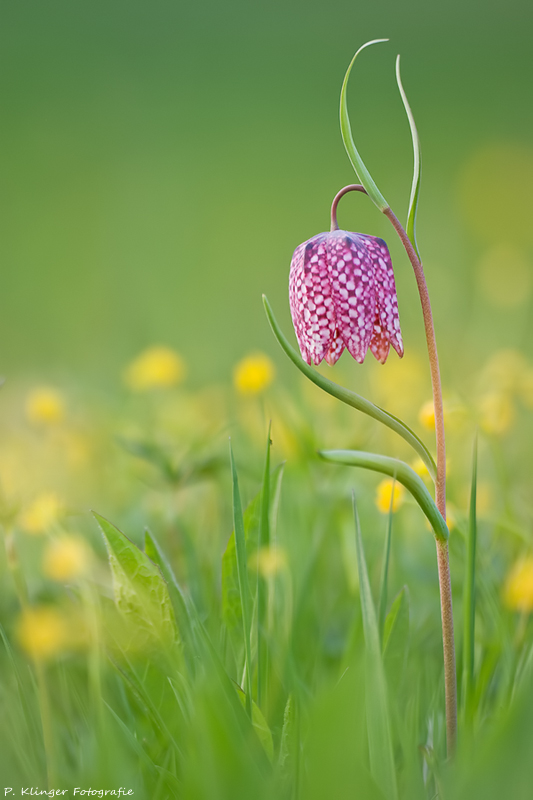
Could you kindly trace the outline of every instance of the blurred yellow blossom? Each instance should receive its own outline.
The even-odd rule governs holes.
[[[257,394],[265,390],[272,382],[274,377],[275,371],[273,363],[267,355],[260,353],[256,353],[248,356],[239,361],[235,368],[233,377],[235,386],[239,393],[246,395]]]
[[[22,529],[31,534],[42,534],[56,522],[62,510],[62,504],[57,495],[53,492],[41,492],[33,501],[21,514],[19,520]]]
[[[179,383],[185,377],[185,364],[181,356],[171,348],[163,346],[154,346],[143,351],[125,370],[124,377],[125,383],[132,389],[136,391],[142,391],[154,388],[164,388],[171,387]]]
[[[43,565],[43,572],[48,577],[59,582],[71,580],[81,576],[89,569],[91,558],[91,551],[83,539],[70,535],[58,539],[50,543],[44,552]]]
[[[423,404],[419,411],[418,418],[421,425],[425,428],[429,430],[435,430],[435,414],[434,405],[433,401],[428,401]]]
[[[416,472],[416,474],[423,478],[429,478],[429,472],[426,465],[422,459],[418,456],[411,464],[412,469]]]
[[[271,578],[283,571],[287,566],[287,555],[285,550],[275,545],[260,547],[250,559],[250,565],[252,569],[257,569],[264,579]]]
[[[486,363],[480,375],[480,387],[482,391],[494,391],[502,393],[513,393],[519,390],[522,379],[522,377],[528,368],[528,363],[523,354],[516,350],[509,348],[497,350]]]
[[[408,415],[422,402],[428,391],[427,369],[424,362],[416,353],[407,352],[402,360],[389,360],[385,369],[377,364],[373,364],[369,376],[373,390],[377,395],[380,403],[402,417]]]
[[[392,500],[392,511],[395,512],[400,508],[403,503],[404,495],[405,491],[403,486],[391,478],[386,478],[379,483],[376,492],[376,506],[381,513],[388,514],[391,506],[391,498]]]
[[[36,660],[44,660],[61,652],[68,638],[68,627],[62,614],[50,605],[26,609],[22,614],[17,625],[17,639],[26,653]]]
[[[533,611],[533,557],[529,556],[521,559],[514,564],[508,574],[504,585],[503,594],[504,603],[509,608],[516,611],[529,612]]]
[[[65,413],[65,401],[63,395],[55,389],[44,386],[34,388],[27,396],[25,408],[27,418],[31,423],[41,425],[54,425],[59,423],[64,419]]]
[[[503,433],[509,429],[514,421],[515,411],[513,403],[508,394],[501,392],[494,391],[486,394],[479,402],[479,422],[481,427],[486,433],[493,434],[499,434]]]

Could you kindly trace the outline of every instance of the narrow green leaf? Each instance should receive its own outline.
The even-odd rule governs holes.
[[[475,567],[477,532],[476,504],[477,482],[477,435],[474,444],[472,469],[468,536],[466,544],[466,553],[463,602],[463,697],[465,713],[468,715],[471,709],[473,693],[474,663],[475,617],[475,611],[476,599],[475,594],[476,572]]]
[[[388,41],[388,39],[379,39],[370,41],[361,46],[355,54],[351,61],[344,78],[341,91],[340,106],[340,124],[343,141],[349,158],[356,173],[369,196],[382,212],[386,210],[389,206],[387,202],[379,190],[367,169],[354,143],[347,106],[347,85],[351,71],[357,57],[362,50],[373,44]]]
[[[230,442],[230,456],[232,479],[233,501],[233,516],[235,540],[237,569],[243,620],[243,632],[245,652],[246,692],[246,709],[251,720],[252,718],[252,672],[251,649],[251,600],[248,579],[246,547],[244,524],[238,480],[232,449]]]
[[[157,565],[127,537],[107,520],[98,514],[92,512],[102,532],[107,549],[113,578],[113,585],[116,605],[135,633],[135,645],[138,649],[155,641],[170,644],[178,640],[178,632],[167,585]]]
[[[400,74],[400,57],[398,54],[396,64],[396,73],[397,83],[409,122],[412,139],[414,159],[413,168],[413,177],[406,228],[406,232],[420,260],[420,257],[416,240],[416,220],[420,186],[421,174],[421,166],[420,145],[419,138],[413,114],[403,87]]]
[[[383,656],[386,673],[389,678],[391,686],[397,688],[402,678],[407,660],[409,645],[410,611],[409,594],[407,586],[404,586],[393,601],[390,611],[385,619]]]
[[[152,760],[147,754],[133,733],[109,704],[104,699],[104,704],[118,725],[123,735],[124,739],[136,754],[140,762],[151,772],[156,772],[156,766]]]
[[[401,436],[418,454],[426,466],[434,481],[436,476],[436,465],[428,449],[412,430],[399,419],[357,394],[327,379],[305,362],[290,344],[279,327],[267,298],[263,294],[263,302],[269,323],[278,342],[286,354],[300,371],[312,382],[324,391],[350,406],[377,420]]]
[[[382,657],[378,623],[371,592],[359,520],[354,495],[353,500],[360,594],[365,642],[366,705],[370,766],[373,777],[388,800],[397,800],[398,796],[387,695],[387,687]]]
[[[252,701],[252,724],[257,736],[263,747],[270,763],[273,763],[274,751],[272,733],[264,716],[258,705]],[[239,689],[238,695],[244,707],[248,701],[243,691]]]
[[[384,626],[386,613],[388,581],[388,573],[390,554],[392,530],[393,509],[395,482],[394,481],[391,493],[391,498],[388,515],[386,536],[385,538],[381,577],[380,582],[380,588],[378,608],[378,620],[379,624],[380,640],[383,647]]]
[[[237,564],[235,532],[233,530],[222,558],[222,614],[225,625],[231,637],[235,637],[235,643],[242,644],[242,635],[243,615]],[[248,505],[243,514],[247,562],[256,547],[259,537],[261,506],[261,492],[259,492]]]
[[[361,451],[339,450],[331,450],[329,451],[319,451],[318,455],[325,460],[330,462],[360,467],[385,474],[394,478],[408,489],[421,508],[432,527],[436,538],[445,542],[449,536],[448,528],[421,478],[415,473],[413,469],[403,462],[397,459]]]
[[[266,623],[267,593],[267,585],[259,570],[259,559],[257,559],[257,702],[260,707],[266,703],[268,687],[267,683],[268,673],[268,645],[265,633]],[[261,497],[259,535],[259,548],[268,547],[270,543],[270,461],[271,433],[271,422],[268,431]]]

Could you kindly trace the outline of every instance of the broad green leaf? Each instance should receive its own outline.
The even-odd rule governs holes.
[[[380,210],[383,212],[389,207],[388,203],[380,192],[364,163],[354,143],[347,106],[347,85],[352,68],[359,53],[367,47],[373,44],[388,41],[388,39],[379,39],[370,41],[361,46],[355,54],[348,68],[342,85],[340,103],[340,124],[342,137],[347,153],[356,173],[369,196]]]
[[[191,647],[193,647],[193,637],[189,606],[188,601],[175,576],[172,568],[158,542],[154,535],[147,528],[145,531],[145,553],[159,568],[166,582],[178,627],[180,638]],[[193,664],[189,653],[187,653],[189,666]]]
[[[170,644],[178,640],[178,632],[167,585],[157,565],[117,528],[99,514],[93,514],[102,532],[107,549],[112,573],[115,601],[118,609],[135,632],[135,648],[139,650],[156,642]]]
[[[310,380],[324,391],[350,406],[377,420],[401,436],[418,454],[426,466],[434,481],[436,476],[436,465],[428,449],[412,430],[399,419],[357,394],[329,380],[305,362],[289,343],[279,327],[267,298],[263,294],[263,301],[266,313],[273,332],[283,350],[299,370]]]
[[[361,467],[369,470],[376,471],[394,478],[408,489],[421,508],[433,529],[436,538],[445,542],[449,536],[448,528],[421,478],[415,473],[413,469],[403,462],[397,459],[361,451],[339,450],[331,450],[329,451],[319,451],[318,455],[328,462]]]
[[[361,604],[365,642],[365,665],[366,685],[365,689],[370,766],[373,777],[388,800],[397,800],[398,793],[392,743],[386,680],[382,656],[378,622],[372,597],[359,520],[354,495],[353,502]]]
[[[471,484],[468,538],[466,544],[466,552],[463,603],[463,703],[466,715],[471,715],[471,709],[473,690],[474,666],[475,616],[476,595],[475,597],[476,579],[475,561],[476,557],[477,523],[476,510],[477,476],[477,436],[474,443]]]
[[[403,674],[406,664],[409,646],[410,612],[409,594],[407,586],[404,586],[394,600],[385,621],[384,634],[384,661],[386,672],[393,686],[398,686]]]
[[[403,87],[400,74],[400,57],[398,54],[396,64],[396,73],[397,83],[408,119],[412,138],[414,159],[413,168],[413,176],[406,230],[407,235],[411,242],[419,259],[420,259],[416,238],[416,220],[420,186],[421,174],[421,167],[420,144],[417,130],[413,114]]]
[[[230,454],[233,497],[233,515],[236,557],[238,580],[243,622],[243,635],[245,654],[246,691],[246,710],[252,720],[252,671],[251,648],[251,621],[252,613],[251,598],[249,586],[245,533],[238,478],[232,450],[230,443]]]

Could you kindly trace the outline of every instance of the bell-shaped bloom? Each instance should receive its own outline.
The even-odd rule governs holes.
[[[292,319],[302,356],[307,363],[318,365],[324,358],[331,366],[338,360],[345,347],[358,362],[363,363],[368,347],[379,362],[385,363],[391,344],[401,358],[403,354],[403,344],[401,336],[395,282],[390,255],[386,243],[381,239],[372,236],[340,230],[316,235],[296,248],[291,263],[289,286]]]

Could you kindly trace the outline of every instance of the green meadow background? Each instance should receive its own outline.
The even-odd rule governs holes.
[[[433,298],[445,383],[453,383],[497,347],[516,347],[531,356],[533,327],[531,305],[533,231],[530,198],[533,181],[531,32],[533,8],[522,0],[477,3],[379,0],[183,2],[120,0],[4,0],[0,13],[0,159],[1,211],[0,372],[7,378],[115,384],[124,365],[142,348],[157,342],[177,348],[187,360],[191,385],[229,378],[234,362],[251,350],[261,349],[282,361],[261,309],[261,292],[266,292],[286,330],[290,326],[287,296],[288,267],[294,246],[328,226],[329,205],[337,189],[355,179],[339,135],[338,104],[341,81],[354,50],[368,38],[389,37],[391,42],[366,51],[354,72],[348,92],[356,142],[382,191],[402,220],[407,211],[412,159],[409,131],[394,80],[394,57],[401,52],[403,78],[422,139],[423,179],[419,221],[419,242]],[[349,195],[340,207],[340,226],[386,237],[393,253],[407,351],[422,351],[421,322],[412,272],[386,223],[367,199]]]

